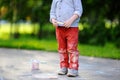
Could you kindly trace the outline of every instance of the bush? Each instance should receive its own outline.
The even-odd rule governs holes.
[[[106,34],[107,30],[106,29],[103,21],[96,23],[93,25],[88,26],[90,27],[85,27],[80,33],[80,37],[79,35],[80,39],[79,37],[81,43],[87,43],[93,45],[102,45],[103,46],[105,44],[106,40]]]
[[[116,40],[115,44],[117,48],[120,48],[120,38]]]

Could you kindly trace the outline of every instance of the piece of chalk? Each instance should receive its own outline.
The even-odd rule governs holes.
[[[63,25],[64,23],[63,22],[59,22],[58,20],[57,24]]]

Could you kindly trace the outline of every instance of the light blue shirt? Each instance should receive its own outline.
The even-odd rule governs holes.
[[[80,17],[78,18],[72,23],[71,27],[78,27],[78,24],[83,11],[82,6],[81,0],[53,0],[52,3],[50,13],[50,23],[52,18],[53,18],[60,22],[63,22],[67,20],[71,17],[74,15],[72,14],[76,14]],[[64,25],[60,25],[58,26],[62,26]]]

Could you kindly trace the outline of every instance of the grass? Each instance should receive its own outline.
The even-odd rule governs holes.
[[[12,24],[11,26],[11,23],[6,23],[4,24],[0,24],[0,32],[3,33],[9,33],[11,30],[13,34],[16,30],[14,29],[18,28],[19,30],[17,31],[21,34],[28,33],[26,34],[31,34],[33,32],[34,28],[36,32],[39,27],[39,24],[35,23],[35,24],[26,23]],[[12,25],[12,30],[11,28]]]
[[[53,51],[57,51],[57,45],[55,40],[50,40],[46,39],[48,40],[44,39],[40,40],[35,38],[27,38],[29,37],[25,38],[13,39],[0,39],[0,47],[15,48],[20,49],[24,49],[39,50]]]
[[[1,24],[0,27],[0,47],[11,48],[23,49],[38,50],[52,51],[57,52],[57,46],[58,48],[57,43],[55,37],[53,38],[54,37],[47,39],[38,39],[34,37],[35,38],[26,36],[25,37],[21,37],[18,39],[9,38],[10,36],[10,30],[13,34],[15,31],[15,26],[16,26],[18,25],[13,25],[12,30],[11,30],[10,29],[11,25],[8,23],[6,24]],[[86,56],[99,57],[104,58],[119,59],[120,61],[120,50],[116,48],[114,44],[110,43],[108,43],[104,46],[96,46],[83,44],[79,44],[78,48],[80,52],[80,55]],[[35,33],[37,33],[38,25],[39,24],[27,24],[23,23],[25,24],[20,24],[19,27],[19,33],[22,34],[30,34],[35,31]],[[50,31],[54,30],[55,29],[51,26],[53,25],[48,24],[44,26],[44,29]]]
[[[55,39],[44,39],[38,40],[40,39],[34,38],[29,37],[27,38],[11,39],[0,39],[0,47],[15,48],[20,49],[24,49],[37,50],[52,51],[57,52],[57,43]],[[116,59],[120,59],[120,50],[116,48],[115,47],[112,43],[108,43],[104,46],[99,46],[87,45],[79,44],[78,48],[80,52],[80,55],[87,56],[98,57],[107,58]]]
[[[96,57],[107,58],[116,59],[120,59],[120,50],[115,47],[116,46],[111,43],[108,43],[104,46],[100,46],[88,45],[84,45],[80,44],[79,49],[81,51],[81,55],[89,56]]]

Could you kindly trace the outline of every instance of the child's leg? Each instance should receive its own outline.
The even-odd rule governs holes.
[[[63,27],[59,28],[56,28],[56,35],[58,43],[58,51],[60,55],[60,68],[68,68],[69,65],[68,60],[69,59],[67,51],[67,43],[65,35],[65,28]]]
[[[70,28],[68,31],[67,44],[67,51],[68,51],[70,55],[69,57],[70,61],[69,59],[70,63],[69,64],[69,69],[78,70],[79,65],[78,62],[79,57],[79,53],[77,49],[78,43],[78,28]]]

